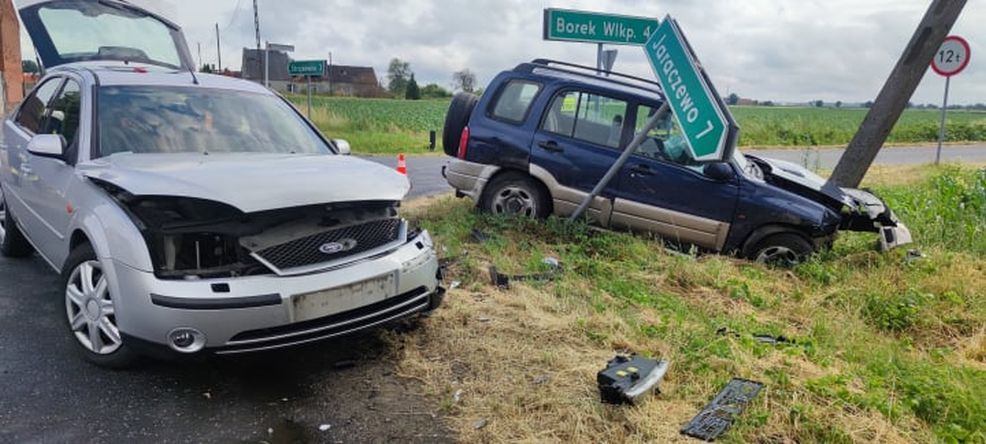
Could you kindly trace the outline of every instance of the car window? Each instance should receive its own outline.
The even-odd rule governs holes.
[[[528,81],[516,80],[512,80],[504,87],[497,100],[492,111],[492,115],[500,119],[515,123],[520,123],[524,121],[530,107],[541,88],[540,84]]]
[[[267,153],[330,154],[330,149],[321,137],[283,100],[273,95],[242,91],[187,87],[122,86],[104,86],[99,88],[97,104],[98,140],[98,155],[103,156],[124,152],[141,153],[223,153],[240,152]]]
[[[45,121],[42,133],[61,135],[65,142],[65,146],[69,148],[75,147],[81,112],[81,88],[77,82],[70,79],[65,84],[57,98],[49,105],[50,113]]]
[[[56,92],[62,79],[60,78],[55,78],[47,81],[39,87],[30,95],[25,99],[19,110],[15,121],[23,128],[35,134],[39,133],[44,119],[46,115],[49,103]]]
[[[545,131],[578,139],[595,144],[616,148],[620,146],[627,107],[627,103],[621,100],[583,92],[570,91],[559,94],[554,98],[544,119],[541,128]]]
[[[656,126],[648,132],[648,136],[636,151],[636,155],[683,166],[697,172],[702,173],[704,166],[692,158],[686,141],[670,112]],[[658,109],[640,104],[637,109],[635,128],[635,135],[639,134],[649,120]]]

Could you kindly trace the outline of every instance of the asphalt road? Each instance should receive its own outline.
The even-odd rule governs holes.
[[[257,354],[245,358],[174,362],[149,361],[133,371],[108,371],[89,364],[78,355],[65,323],[65,308],[57,276],[37,255],[27,260],[0,259],[0,443],[41,442],[253,442],[288,443],[301,442],[452,442],[452,438],[436,409],[419,394],[416,383],[394,376],[401,335],[415,332],[395,332],[396,343],[378,338],[389,330],[282,352]]]
[[[447,161],[446,156],[416,156],[407,158],[408,175],[412,184],[411,198],[438,194],[452,191],[441,174],[441,168]],[[790,149],[750,150],[748,152],[755,155],[789,161],[799,164],[806,164],[811,168],[831,169],[835,167],[843,151],[842,149],[824,149],[812,150]],[[883,149],[878,155],[875,163],[886,165],[920,164],[934,162],[936,147],[921,146],[923,147],[896,147]],[[975,145],[949,145],[944,147],[942,157],[943,162],[975,162],[986,163],[986,143]],[[397,166],[396,156],[375,156],[366,158],[393,167]]]

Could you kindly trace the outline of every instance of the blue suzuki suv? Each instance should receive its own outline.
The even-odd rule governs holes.
[[[497,214],[512,214],[530,217],[565,216],[572,214],[666,98],[654,81],[562,62],[536,60],[497,75],[481,97],[461,93],[452,100],[446,119],[443,144],[446,154],[453,157],[446,168],[446,178],[459,197],[471,197],[480,209]],[[598,226],[654,233],[669,243],[740,256],[760,261],[789,265],[799,263],[816,251],[831,244],[839,230],[878,232],[880,246],[885,250],[911,241],[910,233],[880,199],[867,191],[837,187],[796,164],[741,154],[738,149],[726,162],[701,163],[693,160],[670,114],[647,138],[612,181],[591,204],[586,217]]]

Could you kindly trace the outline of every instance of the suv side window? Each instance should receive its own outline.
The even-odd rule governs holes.
[[[558,94],[553,100],[542,123],[542,130],[596,144],[613,148],[618,148],[621,142],[625,117],[627,109],[627,102],[621,100],[583,92],[570,91]]]
[[[68,79],[57,98],[51,103],[49,116],[44,122],[43,133],[61,135],[65,141],[66,151],[65,158],[74,163],[77,147],[77,139],[81,113],[81,88],[76,81]]]
[[[57,91],[62,79],[60,78],[54,78],[47,81],[34,91],[35,92],[26,98],[20,108],[16,120],[17,124],[23,128],[33,133],[37,134],[41,129],[43,121],[46,116],[49,103]]]
[[[523,80],[511,80],[502,89],[495,103],[491,114],[496,118],[517,124],[521,123],[525,120],[529,110],[535,98],[540,91],[541,85],[537,83]]]
[[[635,155],[674,164],[688,168],[701,174],[704,166],[692,158],[685,140],[671,114],[669,114],[654,128],[648,133],[648,137],[636,150]],[[635,135],[640,133],[640,131],[658,109],[643,105],[639,105],[637,109],[635,129]]]

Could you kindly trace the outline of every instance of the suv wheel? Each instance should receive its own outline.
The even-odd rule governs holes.
[[[792,233],[782,233],[769,236],[759,242],[753,250],[753,254],[751,258],[758,262],[773,265],[785,267],[793,267],[807,260],[814,252],[814,248],[803,236]]]
[[[124,344],[117,324],[114,302],[108,286],[108,279],[103,272],[103,267],[89,244],[83,244],[72,251],[63,270],[63,285],[68,326],[73,337],[87,359],[102,367],[121,368],[131,366],[135,361],[137,356]]]
[[[510,215],[534,218],[546,218],[550,213],[550,197],[541,185],[530,177],[517,173],[505,173],[494,178],[486,187],[480,207],[493,214],[500,215]]]
[[[458,149],[463,129],[467,126],[472,113],[479,99],[474,95],[466,93],[458,93],[453,98],[449,106],[443,130],[443,150],[447,155],[455,157],[458,155]]]
[[[26,257],[32,254],[33,248],[24,237],[14,222],[11,214],[8,209],[2,187],[0,187],[0,255],[7,257]]]

